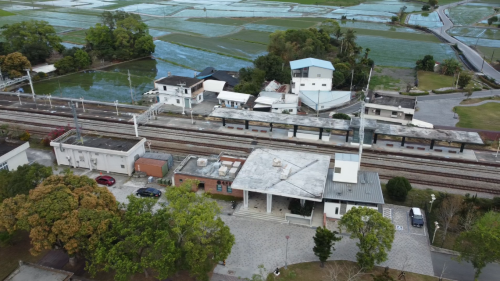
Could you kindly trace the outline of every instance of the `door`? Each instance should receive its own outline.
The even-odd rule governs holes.
[[[189,98],[185,98],[185,108],[191,108],[191,103]]]

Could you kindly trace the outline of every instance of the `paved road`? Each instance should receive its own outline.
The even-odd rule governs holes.
[[[461,281],[467,281],[474,280],[474,270],[473,266],[469,263],[464,262],[460,263],[452,259],[453,256],[441,253],[431,252],[431,256],[434,270],[434,276],[440,276],[442,271],[443,265],[446,264],[446,268],[443,274],[444,278]],[[498,280],[500,275],[500,265],[496,263],[489,264],[483,269],[478,281],[487,281]]]
[[[458,40],[451,36],[446,33],[447,30],[453,27],[453,24],[448,17],[444,12],[445,9],[462,4],[469,1],[464,1],[456,3],[440,6],[437,11],[442,21],[444,26],[441,28],[432,29],[433,32],[439,35],[449,42],[453,44],[457,44],[464,55],[473,66],[479,71],[482,71],[486,75],[493,78],[497,81],[500,81],[500,72],[499,72],[486,62],[485,61],[483,67],[483,58],[475,51],[467,45]]]
[[[465,93],[452,93],[450,94],[440,94],[424,96],[419,96],[417,97],[417,101],[437,100],[444,99],[460,99],[462,100],[466,98],[464,94]],[[475,92],[474,91],[470,98],[477,98],[488,97],[498,95],[500,95],[500,90],[490,90],[486,91],[481,91]]]
[[[337,110],[335,112],[348,114],[352,113],[357,112],[360,110],[361,106],[360,102],[356,103],[347,107]]]

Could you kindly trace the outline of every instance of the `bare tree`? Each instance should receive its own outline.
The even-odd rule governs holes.
[[[442,244],[444,244],[449,226],[454,217],[460,209],[462,204],[462,200],[457,196],[447,194],[444,198],[440,208],[437,213],[438,216],[443,226],[443,231],[444,231],[442,239]]]
[[[406,254],[405,252],[404,257],[401,261],[401,271],[398,277],[398,281],[399,280],[403,279],[406,280],[405,275],[405,269],[411,265],[407,252]]]
[[[342,261],[336,261],[332,263],[325,266],[325,270],[326,272],[324,276],[326,280],[335,281],[355,281],[359,279],[363,273],[364,268],[359,267],[357,264],[352,264],[348,262]]]
[[[474,224],[478,217],[478,214],[476,210],[472,208],[471,208],[467,210],[464,216],[459,218],[459,223],[461,227],[464,231],[468,231],[472,229],[473,224]]]
[[[443,275],[446,269],[446,263],[444,263],[443,266],[439,279],[439,281],[442,281],[443,279]]]

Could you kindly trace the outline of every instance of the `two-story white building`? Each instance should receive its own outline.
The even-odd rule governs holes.
[[[305,58],[307,59],[296,60],[290,62],[292,81],[291,92],[298,95],[302,91],[332,91],[332,83],[334,68],[331,62],[312,58]]]
[[[204,88],[203,83],[203,79],[192,78],[179,76],[171,76],[165,77],[155,81],[155,87],[158,92],[158,102],[186,108],[191,108],[192,104],[202,103],[203,99]]]

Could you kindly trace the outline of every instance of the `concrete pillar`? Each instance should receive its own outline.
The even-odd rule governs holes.
[[[463,143],[461,144],[460,153],[463,153],[463,151],[465,147],[465,143]]]
[[[270,123],[270,132],[272,132],[273,127],[273,123]]]
[[[431,140],[430,149],[432,150],[434,146],[435,142],[435,140]]]
[[[346,131],[346,138],[345,142],[348,142],[349,138],[349,132],[351,131]]]
[[[249,121],[247,120],[245,120],[245,129],[247,129],[248,131],[249,127]]]
[[[296,137],[297,132],[298,128],[298,125],[294,125],[293,132],[293,137]]]
[[[222,118],[222,123],[224,127],[226,126],[226,122],[225,118]]]
[[[271,213],[272,207],[272,194],[267,194],[267,213]]]
[[[305,199],[300,199],[301,208],[302,207],[306,206],[305,205]]]
[[[246,209],[248,209],[248,203],[249,195],[249,191],[245,190],[243,192],[243,203],[244,203],[243,207]]]
[[[405,144],[405,138],[407,138],[403,136],[402,138],[401,145],[402,146],[406,145]]]
[[[374,134],[374,139],[373,143],[376,144],[377,140],[378,134]]]
[[[320,128],[319,133],[319,140],[322,140],[323,130],[323,128]]]

